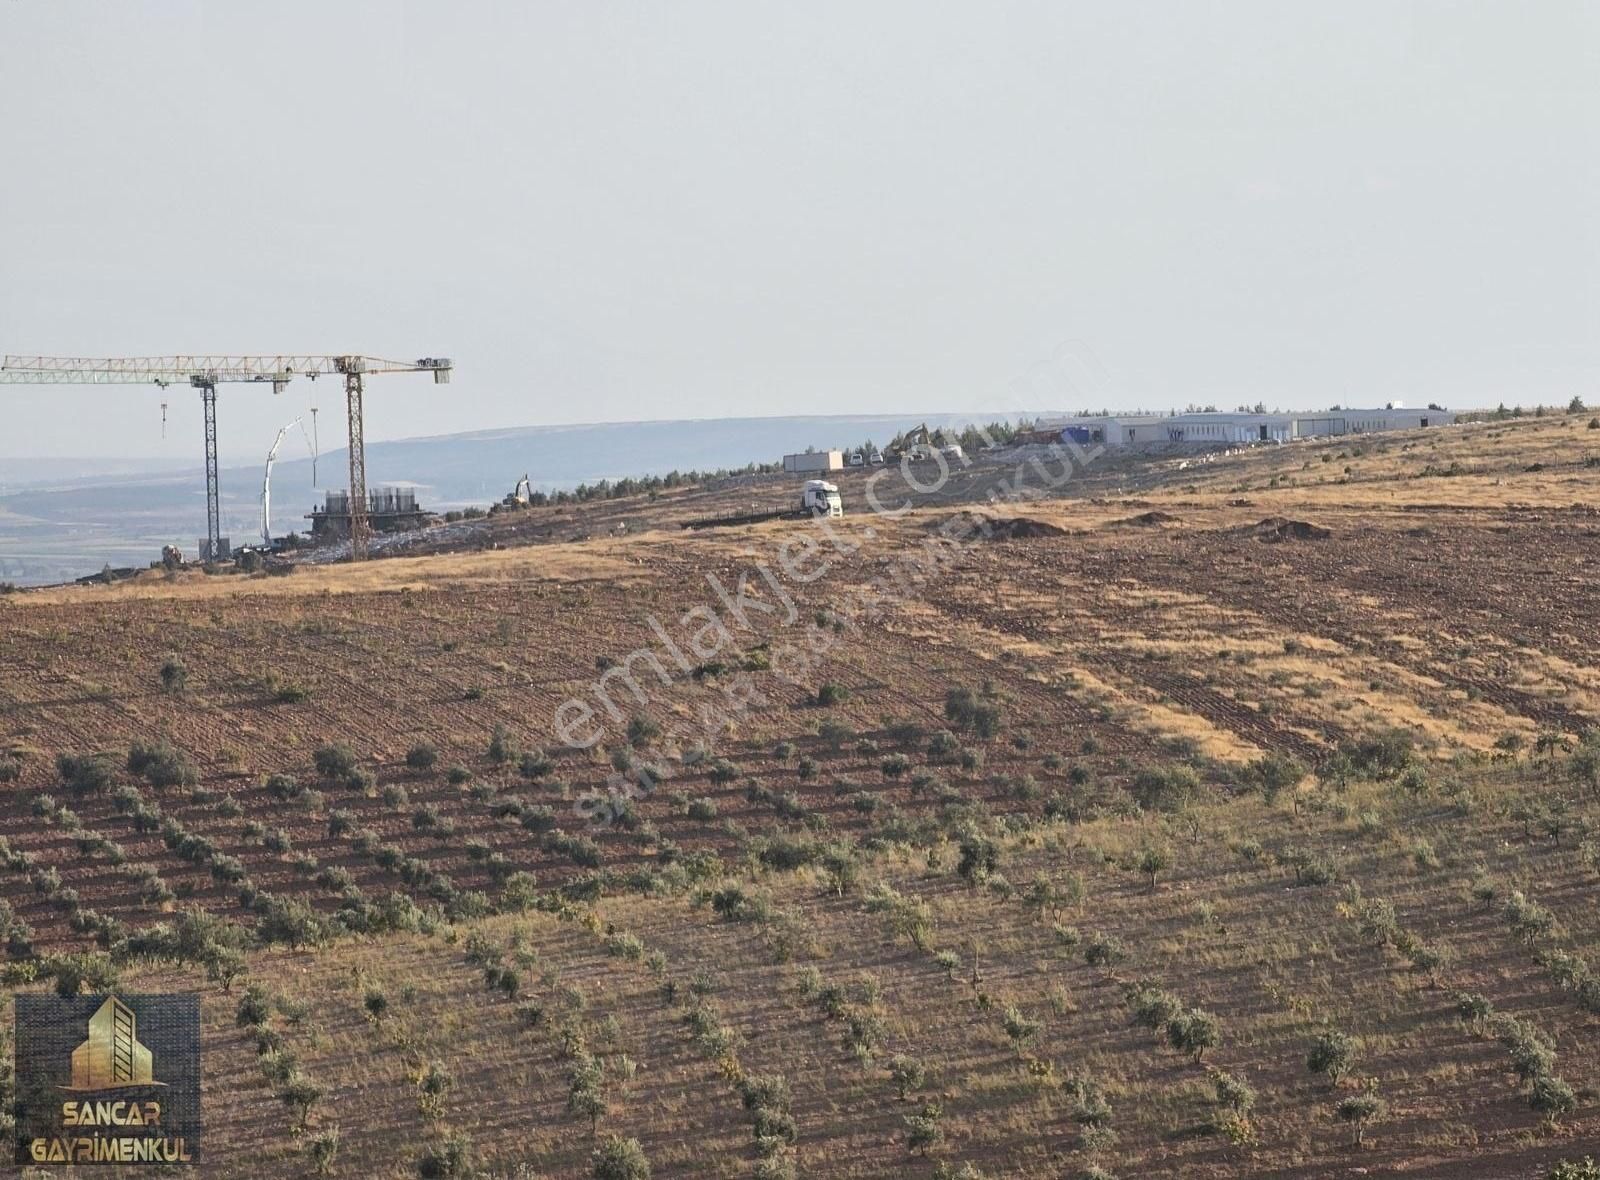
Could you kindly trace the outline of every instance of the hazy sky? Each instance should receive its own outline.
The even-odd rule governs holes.
[[[1071,3],[436,3],[0,0],[0,352],[104,355],[212,351],[452,355],[461,368],[449,388],[419,376],[376,379],[367,400],[369,438],[555,422],[787,413],[1266,402],[1287,406],[1439,400],[1451,406],[1600,395],[1600,5],[1571,2],[1432,3],[1266,0]],[[171,389],[168,440],[160,440],[158,394],[147,389],[1,388],[0,454],[199,454],[198,396]],[[223,387],[221,432],[224,455],[256,459],[280,424],[318,398],[325,445],[338,445],[339,390],[300,383],[276,403],[260,390]]]

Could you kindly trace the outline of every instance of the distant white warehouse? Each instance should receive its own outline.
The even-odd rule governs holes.
[[[1059,432],[1061,436],[1086,445],[1096,443],[1115,448],[1181,444],[1198,445],[1225,445],[1247,443],[1284,443],[1295,439],[1421,428],[1454,423],[1455,415],[1445,410],[1391,407],[1380,409],[1344,409],[1299,413],[1199,412],[1163,415],[1144,414],[1073,417],[1040,424],[1040,428]]]

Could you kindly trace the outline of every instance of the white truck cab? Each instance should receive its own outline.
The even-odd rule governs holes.
[[[824,480],[814,479],[806,482],[802,497],[801,508],[815,516],[840,517],[843,515],[842,502],[837,486]]]

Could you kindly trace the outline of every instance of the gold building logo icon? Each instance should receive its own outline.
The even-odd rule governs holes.
[[[72,1052],[71,1061],[71,1090],[100,1090],[128,1086],[165,1085],[154,1080],[152,1053],[137,1040],[135,1013],[115,996],[110,996],[88,1020],[88,1038]]]

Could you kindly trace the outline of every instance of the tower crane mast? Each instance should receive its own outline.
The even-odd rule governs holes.
[[[205,449],[207,492],[207,551],[203,556],[215,559],[225,556],[221,550],[215,405],[216,385],[227,383],[271,383],[274,393],[281,393],[294,377],[344,376],[349,433],[350,531],[352,561],[365,559],[370,533],[365,471],[363,394],[365,378],[370,375],[407,372],[432,372],[436,384],[448,383],[454,366],[449,358],[426,357],[410,362],[353,354],[331,355],[222,355],[218,354],[109,358],[57,357],[7,355],[0,367],[0,384],[154,384],[161,387],[186,383],[201,391],[205,415]]]

